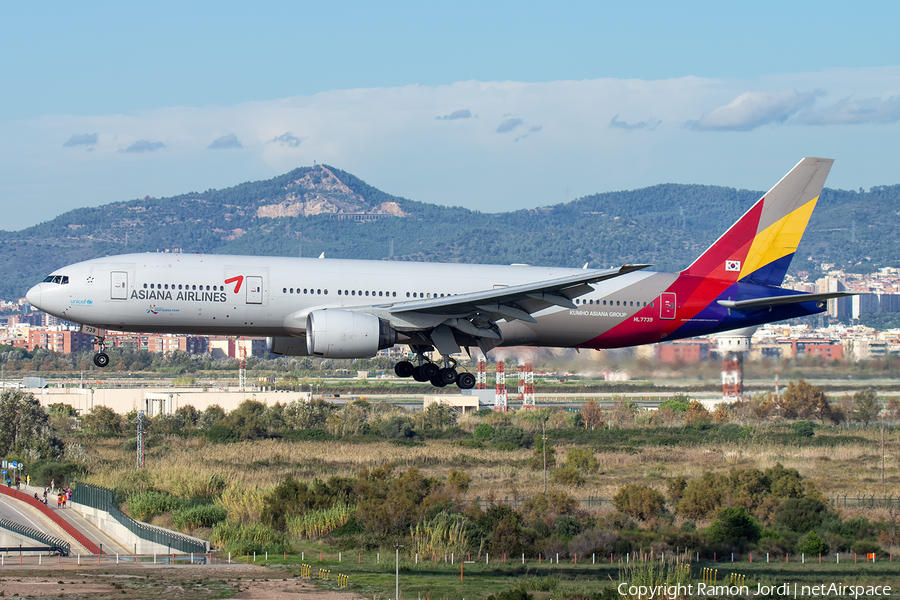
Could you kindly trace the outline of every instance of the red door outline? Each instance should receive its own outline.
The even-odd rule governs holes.
[[[660,319],[674,319],[676,314],[676,294],[673,292],[663,292],[660,296]]]

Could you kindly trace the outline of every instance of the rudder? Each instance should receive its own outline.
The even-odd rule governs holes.
[[[808,157],[803,159],[756,203],[705,252],[686,269],[683,274],[707,277],[711,276],[734,281],[746,281],[762,285],[777,286],[781,284],[813,211],[833,162],[829,159]]]

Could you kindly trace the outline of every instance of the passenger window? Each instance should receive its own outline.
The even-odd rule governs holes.
[[[287,288],[283,288],[283,293],[287,294],[285,293],[287,293]]]
[[[356,291],[354,289],[352,292],[353,297],[354,296],[356,295]]]
[[[342,290],[338,290],[338,295],[342,295]]]
[[[147,289],[148,287],[148,286],[145,282],[143,285],[143,289]]]
[[[383,296],[383,292],[381,291],[379,291],[379,297],[382,297]]]
[[[365,296],[369,296],[369,291],[366,291],[365,294]]]
[[[155,289],[155,284],[151,283],[150,285],[150,289]]]
[[[393,297],[396,297],[396,292],[393,292]]]

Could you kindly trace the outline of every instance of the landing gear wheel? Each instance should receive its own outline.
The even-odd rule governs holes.
[[[471,389],[475,387],[476,383],[476,377],[470,373],[461,373],[457,379],[457,386],[461,389]]]
[[[421,366],[416,366],[413,370],[412,376],[415,381],[422,382],[427,382],[430,378],[424,376]]]
[[[109,356],[105,353],[102,352],[97,354],[93,357],[93,361],[96,366],[102,368],[108,366],[110,361]]]
[[[442,388],[446,386],[447,384],[441,379],[439,375],[431,379],[430,382],[434,387]]]
[[[430,380],[436,378],[439,373],[440,369],[438,365],[433,363],[423,363],[419,368],[422,375],[426,380]]]
[[[415,368],[411,362],[407,361],[401,361],[396,364],[394,368],[395,374],[399,377],[403,378],[407,378],[412,376]]]
[[[458,374],[456,370],[452,368],[442,368],[439,372],[436,378],[444,383],[444,385],[450,385],[456,383],[458,376]]]

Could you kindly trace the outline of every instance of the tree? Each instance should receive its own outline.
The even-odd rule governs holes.
[[[16,389],[4,389],[0,395],[0,457],[15,454],[32,459],[58,458],[62,453],[63,445],[50,426],[50,416],[44,411],[39,402],[32,394]]]
[[[124,420],[121,415],[106,406],[100,405],[95,405],[83,419],[83,427],[86,429],[102,435],[114,435],[122,432],[124,425]]]
[[[528,461],[528,465],[532,470],[539,471],[544,468],[544,463],[545,453],[544,455],[545,442],[543,436],[535,436],[535,446],[531,457]],[[546,465],[548,469],[556,469],[556,450],[548,440],[546,443]]]
[[[494,428],[490,425],[486,423],[481,423],[474,429],[473,435],[474,439],[480,441],[486,441],[490,440],[494,433]]]
[[[718,513],[717,518],[706,530],[707,539],[713,543],[719,543],[741,545],[746,542],[755,543],[761,538],[762,528],[758,521],[750,515],[746,508],[740,506],[724,508]]]
[[[800,378],[796,384],[789,382],[787,390],[776,402],[783,418],[792,419],[804,419],[815,418],[820,420],[823,425],[826,421],[833,421],[834,417],[830,402],[825,393],[819,387],[815,386]]]
[[[660,492],[648,486],[637,484],[629,484],[620,489],[613,499],[614,506],[620,511],[634,518],[645,521],[656,518],[664,508],[665,499]]]
[[[804,538],[799,547],[800,552],[805,554],[814,556],[817,554],[827,554],[829,549],[828,544],[814,531],[810,531]]]
[[[582,422],[583,422],[586,428],[592,431],[598,428],[602,428],[604,424],[602,407],[593,398],[590,401],[582,406],[581,413]]]
[[[799,533],[810,531],[821,525],[827,513],[827,507],[817,499],[808,498],[788,498],[778,505],[775,512],[775,522],[776,526]]]
[[[709,424],[711,421],[711,416],[708,410],[698,401],[692,399],[685,414],[685,425],[701,426]]]
[[[878,401],[874,388],[868,387],[853,394],[853,403],[852,416],[854,421],[861,422],[867,426],[872,421],[876,419],[881,409],[881,405]]]
[[[566,455],[565,466],[573,467],[584,473],[595,473],[599,468],[599,464],[594,454],[590,450],[583,448],[578,448],[568,451]]]

